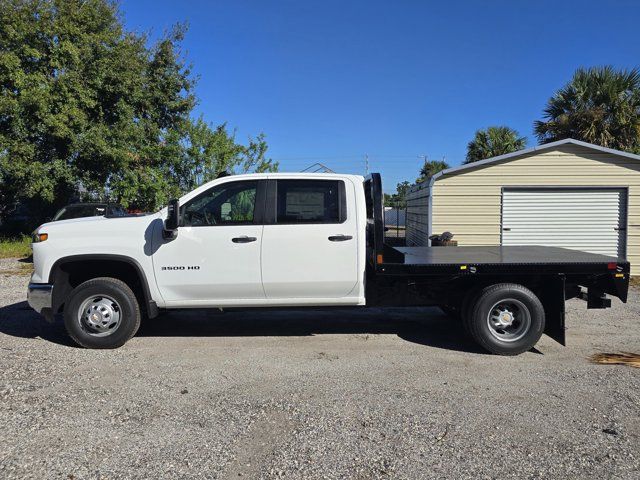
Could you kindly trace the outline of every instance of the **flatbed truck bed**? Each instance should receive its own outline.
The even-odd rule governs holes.
[[[587,308],[607,308],[612,303],[607,294],[626,302],[628,292],[630,265],[625,259],[556,247],[540,246],[476,246],[442,247],[392,246],[385,243],[381,180],[379,174],[372,174],[365,182],[368,222],[367,240],[369,268],[367,290],[367,305],[434,305],[440,307],[452,316],[467,321],[472,317],[479,298],[486,289],[500,284],[507,290],[513,286],[524,287],[534,293],[542,303],[546,322],[544,332],[565,346],[565,299],[580,298],[587,302]]]
[[[588,265],[607,264],[611,262],[626,263],[623,259],[558,247],[538,246],[462,246],[458,247],[392,247],[405,256],[403,263],[413,265],[450,265],[454,264],[505,265],[515,266],[532,264],[537,265],[547,264],[560,265]]]
[[[613,269],[618,273],[629,273],[630,263],[624,259],[563,248],[543,246],[471,246],[449,247],[391,247],[384,245],[388,253],[391,249],[396,251],[389,255],[390,261],[385,263],[380,273],[401,273],[426,274],[455,273],[466,270],[472,273],[494,273],[501,272],[534,273],[539,274],[543,272],[570,274],[592,274],[601,272],[609,275]]]

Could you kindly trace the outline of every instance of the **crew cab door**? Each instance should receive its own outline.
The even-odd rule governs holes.
[[[181,205],[181,224],[174,239],[159,239],[160,244],[153,255],[156,280],[163,298],[168,304],[177,306],[181,304],[202,305],[242,304],[265,298],[261,277],[260,260],[263,224],[262,219],[266,180],[230,180],[216,185]]]
[[[358,236],[353,185],[342,180],[330,179],[278,179],[269,180],[262,248],[262,273],[264,289],[268,299],[285,299],[290,303],[305,303],[302,299],[343,299],[350,296],[358,282],[357,255]]]

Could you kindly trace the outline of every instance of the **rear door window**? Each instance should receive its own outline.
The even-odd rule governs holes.
[[[345,191],[344,182],[336,180],[277,180],[276,215],[275,223],[280,224],[326,224],[341,223],[346,220]]]

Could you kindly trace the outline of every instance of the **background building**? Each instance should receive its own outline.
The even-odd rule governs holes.
[[[640,156],[605,148],[572,139],[568,139],[442,171],[433,177],[429,185],[419,184],[412,187],[408,195],[407,222],[407,245],[428,245],[428,235],[451,231],[460,245],[541,245],[556,246],[627,258],[632,264],[632,273],[640,274],[637,264],[640,260]]]

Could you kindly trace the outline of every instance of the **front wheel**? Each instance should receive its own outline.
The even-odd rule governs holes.
[[[465,319],[466,328],[473,339],[482,347],[492,353],[504,355],[516,355],[531,349],[539,340],[544,330],[545,324],[545,315],[543,306],[537,296],[530,290],[519,284],[504,283],[490,286],[482,290],[469,310]]]
[[[117,348],[123,345],[137,332],[141,319],[140,310],[136,296],[128,285],[122,281],[114,278],[102,277],[89,280],[76,287],[71,294],[64,310],[64,324],[69,335],[78,345],[88,348],[100,349]]]

